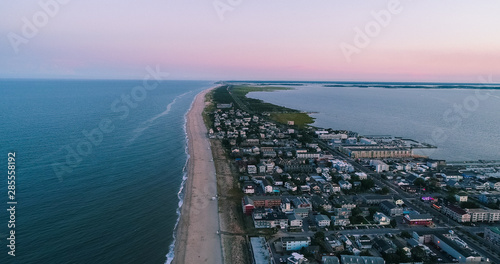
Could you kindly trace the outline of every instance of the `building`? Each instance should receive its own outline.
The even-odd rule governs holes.
[[[359,180],[364,180],[368,179],[368,175],[366,173],[362,172],[356,172],[355,175],[358,176]]]
[[[348,190],[352,189],[352,184],[350,182],[341,180],[341,181],[338,182],[339,185],[341,189],[345,189]]]
[[[389,165],[379,160],[371,160],[370,162],[370,166],[373,166],[375,171],[378,173],[384,172],[385,171],[389,171]]]
[[[456,236],[452,235],[448,235],[434,234],[433,237],[433,243],[457,260],[457,262],[461,263],[466,262],[481,262],[482,258],[478,254],[474,252],[469,249],[467,244]]]
[[[322,256],[321,263],[326,264],[340,264],[339,259],[335,256]]]
[[[372,205],[379,204],[384,201],[388,201],[392,202],[393,201],[393,197],[389,195],[366,195],[361,198],[363,203],[368,205]]]
[[[242,205],[243,213],[247,215],[251,215],[255,207],[252,200],[247,196],[246,195],[243,199],[242,197]]]
[[[302,227],[303,223],[303,221],[302,217],[294,213],[292,214],[287,214],[287,215],[289,222],[289,226],[292,227]]]
[[[382,225],[390,225],[391,218],[390,218],[384,214],[379,212],[376,212],[373,217],[374,220],[377,224]]]
[[[379,257],[358,256],[351,255],[341,255],[341,263],[344,264],[385,264],[385,260],[383,258]]]
[[[365,235],[361,235],[363,236],[359,236],[356,240],[356,244],[358,245],[359,249],[371,249],[372,247],[372,243],[371,239],[367,236]]]
[[[386,254],[395,254],[397,250],[397,248],[395,244],[391,241],[382,237],[378,237],[380,238],[376,238],[374,241],[373,247],[379,251],[380,252]]]
[[[268,243],[266,241],[264,237],[251,237],[250,239],[251,245],[251,249],[252,253],[253,263],[258,264],[275,264],[273,256],[272,258],[272,253]]]
[[[281,240],[283,248],[283,250],[288,251],[297,251],[305,247],[307,247],[311,245],[311,241],[310,237],[282,237]]]
[[[256,208],[262,207],[267,208],[279,207],[281,204],[281,197],[277,196],[250,196],[252,197],[245,196],[249,198],[247,198],[249,203],[250,203]]]
[[[478,209],[466,209],[466,211],[471,217],[471,222],[490,222],[488,223],[496,222],[500,221],[500,210],[484,209],[476,208]]]
[[[298,196],[292,199],[292,202],[295,208],[310,209],[308,210],[312,209],[312,204],[308,198]]]
[[[284,229],[288,227],[288,218],[285,213],[274,211],[269,211],[270,209],[257,209],[253,211],[253,220],[255,228],[279,228]]]
[[[461,208],[458,207],[450,204],[451,205],[446,205],[441,208],[443,214],[444,214],[448,216],[457,222],[461,223],[466,222],[470,222],[471,220],[471,215]]]
[[[304,255],[294,252],[293,252],[290,257],[287,258],[287,264],[305,264],[310,262],[304,256]]]
[[[383,211],[383,212],[392,217],[396,216],[400,216],[403,215],[403,208],[396,205],[395,203],[387,201],[384,201],[379,204],[380,209]]]
[[[257,172],[257,166],[253,165],[248,165],[247,168],[247,172],[250,174],[256,174]]]
[[[395,158],[404,158],[413,156],[413,152],[411,149],[394,147],[378,146],[355,146],[357,145],[352,146],[348,145],[349,146],[340,146],[338,149],[352,158],[365,158],[372,159]]]
[[[331,222],[331,221],[328,216],[327,216],[320,214],[319,215],[315,215],[315,220],[316,224],[320,227],[329,227]]]
[[[455,198],[457,202],[467,202],[468,200],[468,195],[464,193],[459,193],[455,195]]]
[[[403,217],[403,221],[408,224],[411,225],[423,225],[428,226],[433,224],[433,219],[431,215],[427,214],[408,214]]]

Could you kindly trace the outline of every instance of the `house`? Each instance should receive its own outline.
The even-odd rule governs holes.
[[[403,215],[403,208],[396,205],[395,203],[387,201],[384,201],[379,204],[380,209],[383,211],[383,212],[392,217],[396,216],[400,216]]]
[[[379,252],[387,254],[395,254],[397,250],[397,248],[392,241],[388,240],[384,238],[380,237],[381,238],[376,238],[374,241],[373,247],[379,251]]]
[[[268,209],[264,209],[260,208],[262,209],[255,209],[253,212],[253,219],[255,228],[273,228],[280,227],[278,228],[284,229],[288,227],[288,218],[284,213]]]
[[[330,226],[331,221],[329,217],[321,214],[317,215],[314,216],[316,224],[320,227],[326,227]]]
[[[309,263],[308,259],[304,257],[304,255],[294,252],[293,252],[290,257],[289,256],[286,260],[288,261],[285,263],[290,264],[304,264]]]
[[[389,195],[366,195],[361,198],[364,204],[371,205],[378,204],[384,201],[393,201],[393,197]]]
[[[342,180],[346,181],[351,180],[351,175],[349,174],[341,174],[341,176]]]
[[[273,187],[269,182],[267,179],[263,179],[261,182],[261,186],[263,189],[265,193],[273,193]]]
[[[289,222],[289,226],[292,227],[302,227],[303,223],[302,217],[294,213],[292,214],[287,214],[287,215]]]
[[[334,237],[333,235],[327,235],[325,238],[325,242],[327,242],[332,248],[335,252],[339,252],[344,250],[344,246],[342,242]]]
[[[285,188],[291,191],[297,191],[297,186],[292,182],[285,182]]]
[[[358,245],[359,249],[371,249],[372,247],[372,242],[370,238],[366,235],[361,235],[363,236],[359,236],[356,240],[356,244]]]
[[[340,192],[341,190],[340,186],[338,184],[334,183],[331,184],[332,188],[332,192]]]
[[[373,166],[375,171],[378,173],[384,172],[385,171],[389,171],[389,165],[379,160],[371,160],[370,162],[370,166]]]
[[[253,165],[248,165],[247,168],[247,172],[250,174],[256,174],[257,172],[257,166]]]
[[[331,217],[331,224],[333,224],[335,226],[346,226],[350,225],[350,223],[349,216],[337,215]]]
[[[247,181],[243,183],[243,192],[246,194],[254,194],[256,191],[256,187],[257,187],[255,183],[251,181]]]
[[[451,205],[446,205],[442,207],[442,213],[448,216],[454,220],[460,223],[465,222],[470,222],[471,220],[471,215],[461,208],[458,207],[450,204]]]
[[[457,202],[467,202],[468,200],[468,195],[465,193],[461,193],[463,192],[456,194],[455,193],[455,198]]]
[[[352,184],[349,182],[341,180],[341,181],[338,182],[339,185],[341,189],[345,189],[348,190],[352,189]]]
[[[246,195],[243,199],[242,197],[242,203],[243,213],[246,215],[251,215],[255,207],[252,200],[247,196]]]
[[[329,200],[328,200],[325,198],[324,197],[315,195],[311,199],[312,204],[314,208],[320,208],[326,211],[331,211],[332,209],[332,205]]]
[[[281,239],[283,250],[288,251],[297,251],[303,248],[307,247],[311,245],[311,241],[310,237],[282,237]]]
[[[358,176],[359,180],[364,180],[368,179],[368,175],[366,173],[362,172],[356,172],[355,175]]]
[[[295,208],[301,208],[311,210],[312,208],[312,204],[308,198],[304,197],[297,196],[299,197],[296,197],[291,200]]]
[[[382,213],[378,212],[376,212],[373,217],[374,221],[379,225],[390,225],[390,223],[391,219],[389,217]]]
[[[488,182],[490,187],[490,189],[494,189],[495,190],[500,191],[500,181],[496,182]]]

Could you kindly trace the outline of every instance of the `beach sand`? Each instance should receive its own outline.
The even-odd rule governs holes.
[[[221,243],[221,237],[217,233],[219,229],[219,223],[218,204],[217,199],[211,200],[217,193],[216,176],[209,139],[207,137],[207,130],[202,115],[203,110],[205,106],[205,95],[212,89],[208,89],[203,91],[196,96],[191,108],[187,115],[187,122],[186,129],[188,137],[188,150],[190,157],[188,164],[188,177],[185,184],[185,195],[183,205],[181,209],[181,217],[177,229],[173,263],[211,263],[218,264],[223,263]]]

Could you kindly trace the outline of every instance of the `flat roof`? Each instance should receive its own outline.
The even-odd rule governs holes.
[[[270,255],[268,250],[266,241],[264,237],[251,237],[250,240],[252,247],[252,251],[254,259],[256,264],[271,264],[272,262],[272,258],[270,258]]]
[[[430,214],[409,214],[405,216],[408,220],[413,221],[421,221],[428,220],[432,221],[433,218],[432,217]]]

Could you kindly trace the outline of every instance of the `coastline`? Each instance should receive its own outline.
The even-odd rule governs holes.
[[[171,263],[223,263],[222,258],[221,237],[217,233],[219,230],[219,221],[218,204],[217,200],[212,200],[217,194],[217,190],[215,170],[209,141],[207,137],[207,131],[202,114],[205,107],[205,95],[216,87],[212,87],[203,91],[196,95],[191,107],[186,116],[186,130],[188,141],[187,145],[189,158],[187,169],[187,178],[184,184],[184,196],[179,223],[177,224],[175,245],[174,250],[174,258]]]

